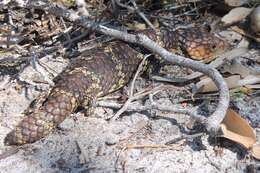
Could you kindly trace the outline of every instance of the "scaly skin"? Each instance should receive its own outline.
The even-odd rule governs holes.
[[[162,35],[168,35],[162,37],[162,41],[167,49],[174,49],[173,52],[177,49],[176,48],[181,50],[184,55],[195,60],[201,60],[206,63],[207,63],[213,60],[219,55],[226,51],[226,50],[230,48],[230,45],[219,38],[210,33],[203,28],[199,27],[192,27],[194,28],[179,29],[173,32],[169,31],[162,31],[165,33]]]
[[[107,45],[90,51],[71,62],[70,66],[65,69],[59,76],[54,79],[55,86],[42,104],[42,106],[31,114],[23,119],[6,137],[4,141],[6,145],[22,145],[28,143],[32,143],[46,136],[54,129],[80,105],[87,105],[98,97],[106,95],[124,86],[131,79],[143,57],[143,55],[125,43],[120,41],[116,41],[111,43],[106,43]],[[179,47],[188,55],[194,59],[203,60],[208,60],[217,55],[225,50],[225,45],[223,41],[208,33],[204,33],[190,29],[186,30],[181,29],[173,32],[165,30],[158,34],[151,31],[141,31],[141,32],[157,42],[162,46],[168,49]]]

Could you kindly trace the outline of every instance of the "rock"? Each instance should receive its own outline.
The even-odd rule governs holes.
[[[110,134],[112,135],[107,135],[106,139],[105,140],[105,144],[110,146],[113,145],[114,145],[119,142],[119,138],[115,135],[114,135]]]

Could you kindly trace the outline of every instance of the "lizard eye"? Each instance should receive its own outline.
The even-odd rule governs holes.
[[[214,50],[215,50],[217,46],[215,45],[211,45],[211,49]]]

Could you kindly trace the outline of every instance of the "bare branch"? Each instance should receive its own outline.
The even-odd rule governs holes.
[[[40,9],[57,16],[62,17],[76,24],[88,29],[91,29],[100,33],[114,37],[123,40],[127,42],[138,44],[143,46],[152,52],[158,54],[167,61],[173,64],[189,68],[203,73],[211,78],[214,82],[218,88],[220,93],[219,102],[217,107],[214,113],[206,120],[205,124],[208,131],[215,134],[220,126],[219,126],[225,115],[227,109],[229,105],[229,91],[225,81],[221,75],[216,69],[209,65],[206,65],[184,57],[177,55],[171,53],[165,49],[161,47],[155,42],[149,39],[147,36],[140,34],[137,35],[129,34],[95,23],[83,16],[78,16],[77,14],[70,11],[39,0],[40,1],[29,1],[22,7]]]
[[[206,121],[204,117],[198,115],[195,108],[193,109],[187,109],[176,107],[168,106],[160,104],[152,104],[144,106],[138,104],[138,105],[131,103],[129,103],[124,111],[129,112],[136,112],[149,111],[153,109],[159,110],[161,111],[174,113],[185,114],[190,116],[200,122]],[[95,104],[99,107],[102,107],[114,109],[122,109],[122,108],[124,105],[117,103],[109,101],[99,101]]]

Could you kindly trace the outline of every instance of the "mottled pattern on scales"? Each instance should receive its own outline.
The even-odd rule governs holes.
[[[106,95],[117,90],[129,82],[136,70],[144,55],[131,48],[127,43],[120,41],[114,41],[116,42],[106,43],[102,47],[93,49],[81,56],[72,60],[71,64],[57,77],[54,80],[55,86],[40,107],[40,108],[34,110],[33,113],[25,117],[5,138],[5,145],[20,145],[28,143],[32,143],[46,136],[56,127],[80,105],[87,105],[98,97]],[[225,50],[225,45],[223,41],[208,33],[201,33],[201,31],[192,28],[185,30],[169,31],[165,30],[156,35],[153,31],[143,31],[143,33],[147,35],[152,39],[169,50],[178,46],[189,56],[196,59],[208,59]]]

